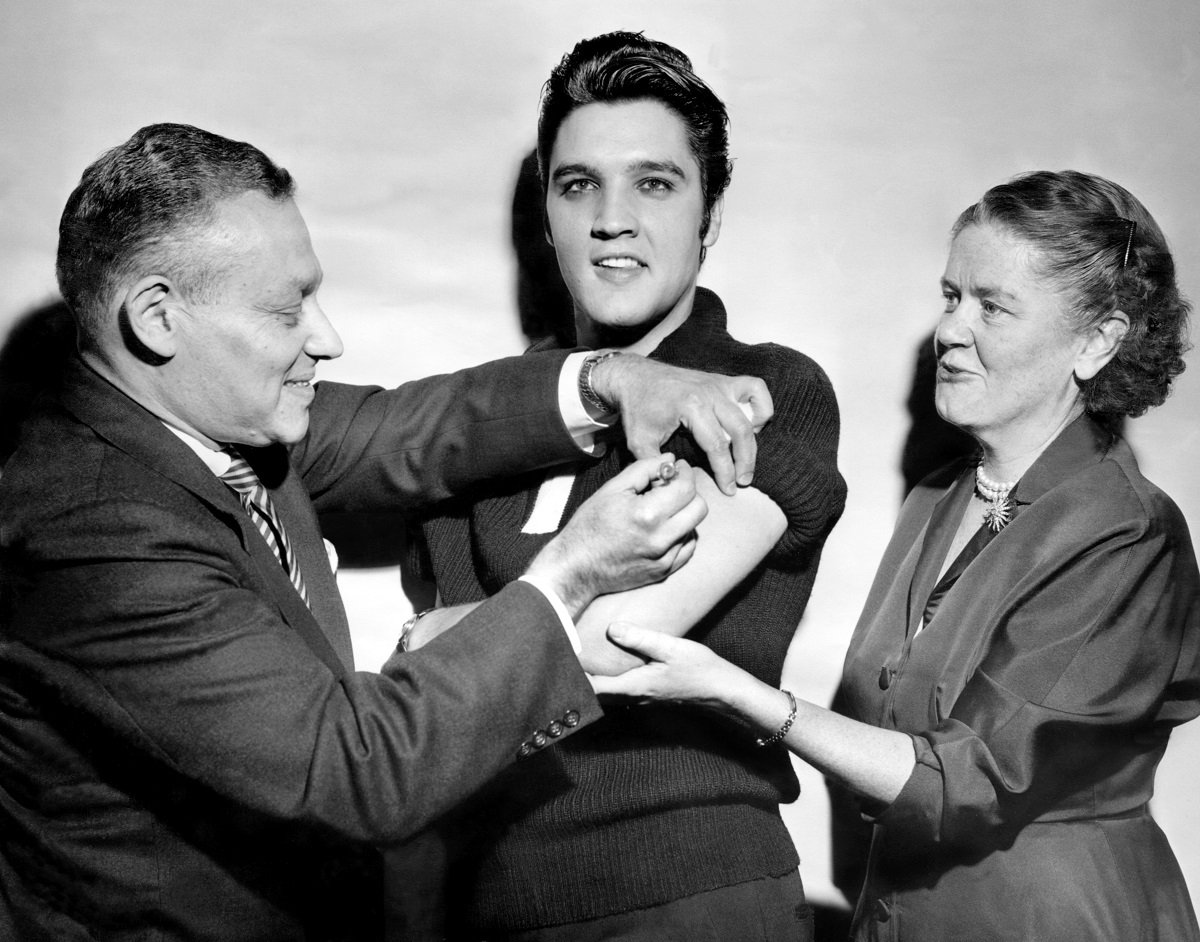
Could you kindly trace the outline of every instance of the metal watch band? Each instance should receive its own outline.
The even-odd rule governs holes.
[[[606,414],[611,414],[618,411],[613,404],[605,400],[596,392],[591,382],[592,373],[597,365],[613,357],[620,355],[620,351],[612,350],[607,352],[589,354],[585,359],[580,371],[578,381],[578,392],[584,401]]]

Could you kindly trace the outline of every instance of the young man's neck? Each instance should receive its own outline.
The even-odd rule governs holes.
[[[576,312],[577,343],[592,349],[616,349],[647,356],[668,336],[684,323],[693,312],[694,288],[660,319],[629,326],[614,326],[597,323],[581,312]]]

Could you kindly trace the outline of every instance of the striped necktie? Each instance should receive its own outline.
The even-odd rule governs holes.
[[[298,562],[292,550],[284,528],[274,509],[270,496],[247,461],[231,446],[224,450],[231,458],[230,468],[220,476],[222,481],[238,493],[245,510],[287,573],[296,590],[308,606],[309,599]]]

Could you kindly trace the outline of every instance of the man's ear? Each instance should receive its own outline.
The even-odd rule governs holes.
[[[159,275],[147,275],[136,281],[126,290],[120,310],[120,329],[126,343],[139,358],[164,362],[169,360],[176,354],[180,336],[180,293],[171,278]]]
[[[1129,318],[1122,310],[1114,310],[1104,321],[1089,330],[1075,364],[1074,373],[1079,382],[1090,380],[1114,357],[1129,328]]]
[[[723,196],[716,200],[711,209],[709,216],[709,221],[707,230],[702,238],[702,246],[706,248],[710,247],[716,243],[720,232],[723,210]]]

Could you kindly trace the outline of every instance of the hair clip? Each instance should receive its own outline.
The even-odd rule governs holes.
[[[1122,270],[1124,271],[1128,264],[1133,241],[1137,226],[1136,221],[1130,220],[1125,220],[1127,227],[1127,234],[1122,263]]]

